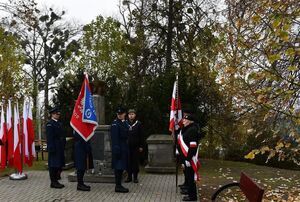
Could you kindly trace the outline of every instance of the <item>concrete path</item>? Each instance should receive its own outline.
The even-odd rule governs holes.
[[[69,202],[82,201],[86,202],[111,201],[117,202],[130,201],[142,202],[147,201],[173,201],[181,201],[182,196],[178,193],[176,193],[175,184],[175,175],[144,174],[140,175],[139,182],[138,184],[130,183],[128,184],[124,183],[123,185],[129,188],[130,192],[126,194],[118,193],[114,193],[114,184],[102,183],[89,183],[92,191],[88,192],[76,191],[77,182],[67,182],[67,176],[68,172],[63,172],[61,183],[65,185],[65,188],[61,189],[55,189],[51,188],[47,171],[28,171],[28,180],[18,181],[9,180],[8,177],[1,178],[0,183],[0,202],[9,201],[27,201],[32,201],[36,202],[41,201],[56,202],[60,201]],[[182,176],[179,176],[179,185],[182,181]]]

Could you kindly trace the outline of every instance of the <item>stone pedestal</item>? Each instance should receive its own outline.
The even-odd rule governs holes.
[[[173,140],[171,136],[170,135],[160,134],[152,134],[146,141],[148,145],[148,165],[146,165],[145,170],[146,172],[159,173],[174,173],[177,171],[176,170],[173,151],[174,151],[173,146]]]
[[[66,139],[66,143],[64,152],[65,156],[65,165],[64,169],[69,169],[73,167],[74,167],[74,138],[72,137],[67,137]]]

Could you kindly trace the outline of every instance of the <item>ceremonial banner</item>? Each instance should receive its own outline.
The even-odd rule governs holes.
[[[88,79],[86,74],[78,97],[76,101],[71,119],[70,124],[75,131],[86,141],[88,141],[94,134],[94,132],[98,124],[97,121],[96,113],[93,102],[93,97],[92,97]]]

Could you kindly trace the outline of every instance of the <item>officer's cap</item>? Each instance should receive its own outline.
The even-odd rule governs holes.
[[[132,113],[136,114],[136,110],[134,109],[130,109],[129,108],[128,113]]]
[[[121,106],[118,106],[116,110],[117,115],[118,114],[122,114],[126,112],[125,108]]]
[[[183,119],[186,119],[191,121],[195,121],[195,119],[194,115],[190,114],[185,114],[187,115],[184,115]]]
[[[61,111],[59,108],[60,107],[55,107],[49,110],[49,112],[50,114],[57,113]]]

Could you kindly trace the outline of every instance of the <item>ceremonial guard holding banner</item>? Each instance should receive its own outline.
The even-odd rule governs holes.
[[[91,187],[84,184],[83,180],[84,174],[88,166],[90,169],[92,166],[91,147],[89,141],[94,134],[94,132],[98,124],[97,119],[96,113],[93,102],[93,98],[91,92],[87,75],[85,75],[81,90],[75,104],[70,124],[74,130],[75,144],[75,166],[77,170],[77,190],[84,191],[90,191]]]

